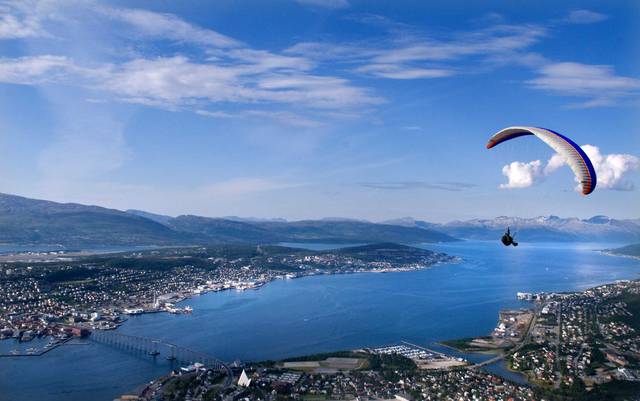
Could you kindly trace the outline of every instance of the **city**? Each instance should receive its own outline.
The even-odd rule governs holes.
[[[640,401],[640,24],[640,1],[372,0],[0,0],[0,401]]]
[[[174,372],[148,387],[139,395],[124,396],[120,399],[165,400],[269,400],[290,399],[339,400],[350,399],[373,400],[448,400],[471,399],[522,400],[543,399],[547,400],[578,399],[615,399],[636,394],[640,389],[640,354],[638,350],[640,338],[635,334],[639,323],[634,317],[640,310],[640,281],[621,281],[574,293],[519,293],[518,297],[531,300],[536,306],[530,310],[500,312],[497,326],[492,335],[475,344],[473,339],[443,342],[461,347],[465,344],[476,352],[487,351],[498,352],[512,370],[526,374],[529,385],[519,384],[478,369],[483,363],[477,364],[408,343],[368,349],[338,352],[276,362],[238,364],[234,366],[234,385],[223,387],[221,376],[201,365]],[[497,347],[492,345],[504,336],[509,337],[510,345]]]
[[[14,338],[24,342],[44,335],[61,336],[69,325],[92,329],[114,329],[126,319],[126,315],[161,312],[184,313],[191,310],[174,307],[176,303],[193,296],[215,291],[256,289],[273,280],[290,279],[321,274],[403,271],[427,268],[437,264],[455,262],[456,258],[444,254],[393,244],[381,244],[331,251],[313,252],[302,249],[266,246],[226,246],[207,248],[191,248],[169,249],[111,255],[86,257],[73,261],[5,262],[0,269],[0,338]]]

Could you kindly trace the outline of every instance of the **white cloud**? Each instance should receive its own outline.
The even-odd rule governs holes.
[[[640,90],[640,79],[616,75],[612,67],[604,65],[593,65],[569,62],[547,64],[539,70],[540,77],[528,81],[529,85],[536,89],[549,91],[561,95],[587,98],[587,101],[575,106],[579,107],[593,107],[612,104],[620,98],[638,94]]]
[[[589,24],[599,22],[607,19],[608,17],[607,15],[584,9],[579,10],[574,10],[570,12],[566,19],[567,22],[575,24]]]
[[[334,9],[346,8],[350,6],[349,2],[346,0],[295,0],[299,3],[305,5],[320,7]]]
[[[111,18],[118,20],[127,24],[134,28],[139,33],[146,36],[182,42],[222,48],[237,47],[242,45],[242,43],[232,38],[209,29],[204,29],[189,23],[173,15],[148,11],[140,9],[98,7],[94,8]]]
[[[329,109],[381,103],[382,99],[372,95],[365,89],[354,86],[347,80],[340,78],[314,75],[295,71],[279,71],[265,72],[261,66],[247,65],[231,66],[193,62],[182,56],[169,58],[139,59],[128,62],[114,69],[108,77],[98,85],[102,88],[133,102],[142,103],[152,102],[169,107],[175,107],[189,104],[197,101],[242,103],[271,102]]]
[[[548,175],[567,164],[564,158],[564,157],[557,153],[556,153],[549,159],[545,167],[544,172],[545,175]]]
[[[494,61],[498,59],[516,59],[515,55],[520,53],[540,40],[546,33],[545,28],[535,25],[500,25],[471,32],[459,32],[444,38],[426,36],[409,29],[401,30],[390,38],[376,41],[377,44],[365,43],[340,44],[317,42],[305,42],[297,44],[285,50],[286,53],[305,57],[316,61],[354,65],[353,71],[378,77],[393,79],[408,79],[439,78],[449,76],[457,72],[472,72],[468,66],[472,64],[475,72],[478,62]],[[394,25],[394,30],[400,29]]]
[[[524,188],[532,186],[544,176],[543,174],[542,163],[539,159],[528,163],[516,161],[504,166],[501,173],[508,178],[508,183],[500,185],[500,188],[507,189],[520,188]]]
[[[232,103],[258,110],[256,106],[275,103],[303,108],[315,108],[340,111],[359,109],[363,106],[382,103],[383,99],[373,94],[367,88],[357,86],[347,79],[334,76],[314,74],[315,62],[305,57],[250,48],[241,42],[212,30],[199,27],[172,15],[137,9],[113,8],[90,2],[78,4],[94,23],[103,22],[124,24],[115,28],[120,41],[133,41],[136,46],[144,49],[145,43],[139,40],[141,36],[155,40],[166,40],[178,44],[186,43],[200,47],[205,53],[188,57],[180,52],[165,56],[148,57],[137,51],[122,53],[111,62],[89,63],[85,57],[80,59],[65,55],[41,55],[16,58],[0,58],[0,82],[32,85],[62,83],[95,91],[88,97],[96,101],[100,100],[95,92],[105,94],[106,100],[141,104],[173,110],[184,109],[196,110],[218,103]],[[271,120],[290,121],[292,125],[309,127],[316,124],[311,120],[286,115],[283,109],[271,115]],[[45,21],[50,12],[37,12],[38,21]]]
[[[322,126],[322,123],[313,119],[291,112],[285,111],[248,110],[234,113],[216,111],[196,110],[196,113],[200,115],[213,118],[232,119],[239,119],[256,118],[270,120],[282,125],[290,126],[300,128],[313,128]]]
[[[590,145],[583,145],[582,148],[589,157],[594,165],[598,180],[598,184],[601,188],[605,188],[617,190],[632,190],[634,187],[633,183],[624,179],[625,174],[634,171],[640,170],[640,158],[629,154],[609,154],[603,155],[598,147]]]
[[[48,35],[40,25],[36,19],[27,17],[25,18],[21,18],[15,15],[10,14],[8,9],[4,9],[0,6],[0,39],[19,39],[26,38],[47,37]]]
[[[634,190],[633,182],[624,179],[628,173],[640,170],[640,158],[629,154],[602,154],[598,146],[586,144],[581,147],[592,162],[597,175],[597,189],[625,190]],[[516,161],[504,166],[502,172],[510,180],[505,184],[501,184],[499,188],[523,188],[530,187],[542,181],[544,178],[567,164],[564,158],[558,154],[554,154],[542,169],[542,163],[538,160],[527,163]],[[582,190],[578,186],[575,190]]]
[[[281,124],[301,128],[312,128],[324,125],[321,122],[286,111],[277,111],[253,110],[249,110],[245,112],[246,115],[269,119]]]
[[[41,56],[14,58],[0,58],[0,82],[20,84],[35,84],[49,82],[55,82],[60,80],[66,78],[74,67],[73,63],[66,57],[62,56],[45,55]]]
[[[391,64],[372,64],[356,68],[354,71],[373,75],[378,77],[394,79],[408,79],[431,78],[437,78],[449,76],[455,73],[451,70],[436,68],[417,68]]]
[[[45,55],[10,59],[0,58],[0,82],[32,85],[61,82],[93,89],[99,89],[113,94],[116,100],[172,109],[190,106],[199,101],[214,103],[223,102],[249,104],[273,102],[307,107],[340,110],[364,105],[379,104],[384,100],[372,94],[365,88],[354,86],[346,79],[328,76],[313,75],[305,72],[279,68],[283,64],[272,61],[265,63],[231,65],[192,61],[183,56],[148,59],[136,59],[120,64],[108,64],[91,67],[79,66],[65,56]]]

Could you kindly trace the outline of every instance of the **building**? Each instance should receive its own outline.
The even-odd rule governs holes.
[[[238,386],[243,387],[249,387],[250,383],[251,383],[251,379],[249,379],[244,369],[243,370],[237,383]]]

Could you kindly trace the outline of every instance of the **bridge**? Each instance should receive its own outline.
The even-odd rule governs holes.
[[[89,338],[93,341],[112,346],[121,348],[125,350],[142,354],[155,358],[164,358],[169,361],[184,364],[188,364],[201,363],[207,368],[226,375],[224,387],[228,387],[231,383],[233,379],[233,374],[230,368],[223,362],[213,357],[201,352],[196,351],[162,340],[129,335],[114,331],[93,330]]]

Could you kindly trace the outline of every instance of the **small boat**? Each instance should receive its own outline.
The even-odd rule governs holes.
[[[154,356],[156,356],[160,354],[160,352],[156,350],[152,350],[154,351],[150,351],[149,354],[149,355]]]
[[[169,356],[167,356],[166,359],[170,361],[172,361],[176,360],[176,357],[171,355]]]
[[[193,310],[193,308],[189,306],[186,306],[184,309],[184,313],[191,313]]]

